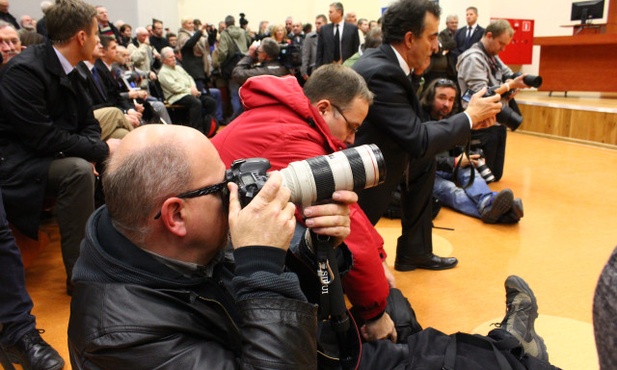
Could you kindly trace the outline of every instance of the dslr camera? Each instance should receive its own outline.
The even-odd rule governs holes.
[[[508,104],[504,104],[501,111],[496,116],[497,121],[514,131],[523,123],[523,117],[516,103],[513,98]],[[526,85],[533,87],[540,87],[542,83],[542,76],[526,75],[523,80]],[[497,90],[501,86],[492,86],[487,88],[487,91],[483,97],[487,97],[495,95]],[[469,102],[472,96],[475,92],[468,89],[462,97],[463,101]],[[513,79],[521,75],[521,73],[514,73],[510,75],[504,75],[502,79],[503,83],[509,79]],[[512,91],[509,91],[501,95],[506,98]]]
[[[475,165],[477,170],[485,181],[487,184],[496,180],[492,172],[486,163],[484,154],[482,149],[478,148],[469,152],[469,154],[478,154],[481,156],[477,160],[477,165]]]
[[[290,200],[294,203],[304,207],[331,198],[333,192],[340,190],[348,190],[357,191],[367,188],[377,186],[385,181],[386,171],[385,160],[379,148],[373,144],[368,144],[325,155],[291,163],[285,168],[280,171],[283,178],[283,185],[291,190]],[[237,159],[226,172],[226,180],[237,184],[240,202],[243,208],[255,197],[265,184],[268,178],[267,172],[271,166],[268,160],[264,158]]]

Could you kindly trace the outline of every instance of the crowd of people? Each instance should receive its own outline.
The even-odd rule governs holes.
[[[467,26],[458,30],[458,16],[448,15],[445,29],[439,33],[441,9],[429,0],[397,0],[378,21],[359,18],[337,1],[314,19],[314,28],[290,17],[279,24],[262,21],[253,33],[245,14],[227,16],[218,26],[190,17],[181,18],[178,32],[167,31],[161,19],[141,27],[111,21],[106,8],[75,0],[43,1],[44,18],[37,22],[25,14],[19,22],[9,13],[8,0],[0,0],[0,187],[0,300],[5,303],[0,310],[0,364],[17,363],[29,369],[62,369],[65,361],[40,335],[25,286],[23,266],[8,224],[36,240],[44,202],[52,200],[60,232],[67,291],[72,298],[68,329],[70,360],[73,369],[134,368],[253,368],[304,369],[327,368],[393,369],[415,364],[445,369],[456,360],[476,368],[552,369],[544,341],[534,330],[539,307],[531,289],[518,275],[506,279],[506,317],[487,336],[447,335],[433,329],[422,329],[387,264],[384,242],[375,227],[398,187],[401,197],[401,235],[398,239],[394,267],[397,271],[450,269],[459,264],[457,258],[434,255],[432,241],[433,196],[456,211],[493,223],[517,223],[523,216],[523,203],[508,188],[495,193],[475,168],[481,156],[458,150],[468,139],[485,153],[485,160],[498,182],[503,173],[506,128],[495,117],[526,84],[497,57],[513,37],[508,21],[494,21],[484,29],[477,24],[478,8],[466,9]],[[388,176],[382,185],[357,192],[337,190],[323,203],[306,207],[294,205],[279,173],[290,163],[364,144],[376,144],[382,152]],[[323,239],[330,240],[354,318],[348,326],[331,325],[328,308],[315,292],[329,289],[315,272]],[[237,158],[266,157],[275,171],[248,205],[240,205],[238,188],[226,171]],[[485,96],[488,87],[502,85],[509,94]],[[183,119],[171,114],[177,106],[185,110]],[[458,100],[467,89],[473,92],[468,102]],[[451,353],[452,345],[466,350]]]

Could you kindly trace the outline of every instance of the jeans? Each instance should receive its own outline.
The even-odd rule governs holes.
[[[0,334],[0,343],[4,344],[8,346],[12,345],[24,334],[35,328],[35,317],[30,314],[33,304],[31,299],[25,287],[25,278],[24,269],[20,252],[10,231],[0,191],[0,311],[0,323],[3,328]]]
[[[215,113],[215,117],[219,123],[222,123],[224,119],[223,112],[223,105],[222,101],[221,92],[219,89],[215,88],[209,88],[208,91],[209,91],[209,95],[215,99],[217,104],[216,110]]]
[[[455,184],[452,179],[453,177],[451,173],[443,171],[437,171],[436,173],[433,191],[433,195],[445,205],[461,213],[477,218],[481,218],[481,213],[485,206],[490,205],[490,202],[496,193],[492,192],[478,171],[473,167],[475,174],[474,181],[472,185],[466,189],[462,189]],[[469,181],[470,173],[469,167],[459,169],[458,174],[458,179],[461,184],[465,184]]]
[[[233,110],[233,114],[232,116],[234,117],[240,113],[242,107],[241,104],[239,95],[239,91],[240,85],[235,82],[231,79],[229,82],[229,87],[231,98],[231,102]]]

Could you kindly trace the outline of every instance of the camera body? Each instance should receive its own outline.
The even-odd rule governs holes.
[[[280,171],[283,178],[283,185],[291,190],[290,201],[301,206],[308,206],[317,202],[329,199],[336,190],[345,190],[358,191],[362,189],[379,185],[385,181],[386,171],[385,161],[381,152],[375,144],[369,144],[347,149],[327,155],[315,157],[300,161],[293,162]],[[269,161],[263,158],[237,159],[226,172],[226,180],[237,184],[240,202],[243,208],[255,197],[265,184],[268,178],[267,172],[271,166]]]
[[[523,117],[513,109],[508,104],[504,104],[501,111],[496,115],[497,122],[502,124],[514,131],[520,126],[523,121]],[[471,98],[476,92],[470,89],[469,88],[461,98],[464,102],[469,102]],[[487,92],[482,97],[489,97],[495,95],[497,89],[501,86],[492,86],[487,88]],[[501,95],[505,98],[510,92]]]
[[[504,104],[501,111],[496,116],[497,121],[514,131],[523,123],[523,116],[521,115],[517,105],[513,99],[508,104]],[[528,75],[523,78],[524,83],[529,86],[537,88],[541,86],[542,82],[542,76]],[[485,93],[484,97],[495,95],[495,91],[501,86],[492,86],[487,88],[487,92]],[[471,90],[467,90],[461,99],[466,102],[470,102],[471,96],[476,93]],[[508,75],[504,75],[502,79],[504,82],[510,79],[514,79],[522,75],[521,73],[515,73]],[[508,97],[511,91],[502,94],[502,97]]]
[[[247,159],[240,159],[233,162],[230,168],[226,172],[226,180],[238,184],[239,201],[244,208],[257,194],[263,187],[268,179],[267,170],[269,170],[271,166],[269,160],[262,158],[251,158]]]
[[[280,45],[280,49],[279,58],[280,62],[288,69],[292,69],[301,67],[302,63],[302,49],[299,45],[291,44],[286,44],[284,45]]]

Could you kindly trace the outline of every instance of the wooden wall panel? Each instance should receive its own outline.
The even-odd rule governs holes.
[[[519,106],[524,117],[524,121],[519,130],[572,139],[592,142],[617,146],[617,114],[613,113],[558,108],[543,106],[519,104]]]

